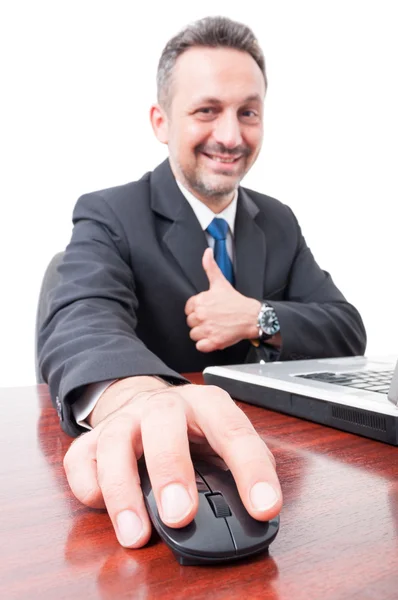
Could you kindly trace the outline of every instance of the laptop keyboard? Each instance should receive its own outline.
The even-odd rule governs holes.
[[[306,374],[296,375],[295,376],[300,378],[314,380],[337,385],[355,388],[378,393],[388,394],[394,370],[374,371],[368,370],[370,371],[364,371],[340,373],[332,372],[322,372]]]

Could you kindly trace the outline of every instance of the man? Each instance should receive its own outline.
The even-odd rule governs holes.
[[[68,481],[76,497],[89,506],[107,508],[121,545],[138,548],[147,542],[151,531],[139,484],[136,460],[144,453],[161,518],[170,527],[187,525],[195,515],[198,501],[190,451],[215,452],[230,467],[247,510],[257,519],[268,520],[280,512],[282,496],[272,456],[250,423],[227,394],[218,388],[188,385],[179,373],[200,371],[209,364],[244,363],[253,347],[266,360],[363,354],[366,335],[359,315],[315,262],[291,210],[274,199],[238,186],[260,152],[263,133],[263,106],[267,83],[262,52],[249,28],[224,18],[208,18],[195,23],[173,38],[164,49],[158,68],[158,103],[151,108],[151,121],[157,140],[168,145],[169,159],[137,182],[83,196],[75,206],[73,235],[60,267],[61,282],[53,293],[50,313],[42,329],[39,342],[41,370],[50,387],[64,430],[75,436],[87,427],[94,428],[72,444],[64,460]]]

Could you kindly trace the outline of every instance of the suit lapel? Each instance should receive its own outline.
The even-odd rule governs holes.
[[[208,246],[205,235],[191,207],[184,197],[177,185],[168,160],[167,160],[154,170],[151,176],[151,197],[152,209],[167,220],[162,229],[162,240],[173,256],[197,292],[206,291],[209,286],[208,280],[202,266],[202,257],[205,250]]]
[[[239,188],[239,193],[234,235],[235,251],[236,273],[236,289],[245,296],[262,300],[264,292],[264,283],[266,252],[266,244],[265,235],[260,226],[256,222],[262,217],[259,209],[243,188]]]
[[[206,291],[209,286],[207,277],[202,266],[202,258],[204,251],[208,247],[206,237],[191,207],[182,194],[176,182],[168,160],[166,160],[154,170],[151,176],[151,206],[155,213],[162,216],[166,220],[161,229],[161,235],[163,242],[197,292]],[[243,188],[239,188],[239,193],[234,235],[236,289],[246,296],[261,299],[263,294],[266,253],[265,234],[256,222],[261,216],[259,209]]]
[[[202,265],[202,257],[205,250],[208,247],[205,235],[198,222],[196,217],[188,203],[186,203],[189,210],[184,211],[174,223],[170,227],[164,238],[164,242],[190,281],[198,292],[204,291],[209,288],[209,283]]]

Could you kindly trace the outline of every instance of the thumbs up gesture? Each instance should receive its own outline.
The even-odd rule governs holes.
[[[209,282],[209,290],[191,297],[187,302],[185,308],[191,339],[196,342],[196,349],[202,352],[210,352],[228,347],[244,339],[257,338],[258,330],[256,326],[257,318],[261,305],[259,301],[242,295],[234,288],[224,276],[213,257],[213,252],[211,248],[207,248],[204,253],[202,263]]]

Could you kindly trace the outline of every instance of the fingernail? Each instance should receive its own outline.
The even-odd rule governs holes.
[[[250,494],[250,499],[255,510],[262,511],[268,510],[274,506],[278,500],[278,496],[275,490],[269,483],[263,482],[257,482],[252,488]]]
[[[165,521],[170,523],[182,520],[190,511],[192,507],[192,501],[186,489],[181,484],[170,484],[163,489],[161,493],[161,499],[162,515]]]
[[[143,531],[143,525],[141,520],[135,512],[129,510],[125,510],[118,514],[116,519],[117,523],[118,533],[119,540],[123,546],[129,547],[135,544],[141,536]]]

